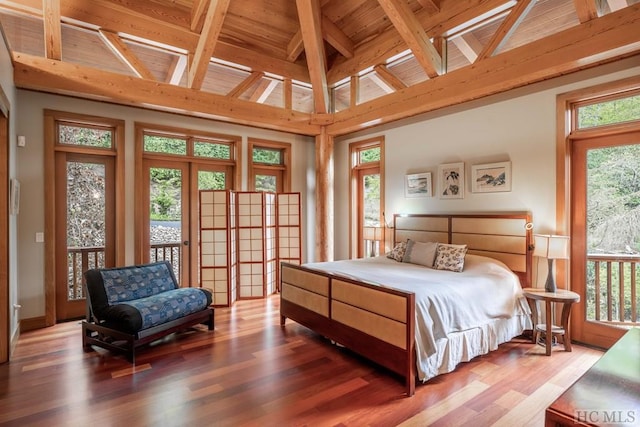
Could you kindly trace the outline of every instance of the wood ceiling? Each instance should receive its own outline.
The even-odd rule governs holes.
[[[162,0],[0,0],[0,22],[13,55],[15,84],[19,87],[145,107],[309,135],[339,135],[448,106],[640,53],[640,0]]]

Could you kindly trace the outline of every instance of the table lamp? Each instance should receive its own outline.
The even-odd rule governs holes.
[[[542,235],[534,234],[535,249],[532,255],[547,258],[548,262],[548,273],[545,285],[545,290],[548,292],[555,293],[557,288],[555,283],[554,260],[557,259],[569,259],[569,236],[549,235]]]

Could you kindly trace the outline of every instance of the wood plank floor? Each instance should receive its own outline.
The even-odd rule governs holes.
[[[330,343],[294,322],[288,320],[284,330],[279,327],[278,296],[265,300],[237,302],[231,309],[216,309],[216,328],[212,333],[203,328],[174,336],[139,351],[135,368],[123,358],[102,350],[86,353],[82,351],[80,322],[72,322],[22,334],[12,361],[0,367],[0,421],[3,425],[126,426],[152,425],[167,426],[349,426],[426,426],[543,426],[545,408],[603,355],[599,351],[576,345],[571,353],[564,352],[561,346],[555,347],[551,357],[544,356],[544,349],[520,338],[504,344],[496,351],[460,365],[455,371],[417,386],[415,397],[407,398],[403,395],[404,385],[400,378]]]

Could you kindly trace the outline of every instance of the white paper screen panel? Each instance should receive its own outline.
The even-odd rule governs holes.
[[[231,256],[235,251],[235,217],[233,209],[233,194],[225,190],[209,190],[200,192],[200,238],[199,247],[200,269],[200,286],[212,290],[213,306],[230,306],[235,300],[234,280],[235,274],[235,256]]]

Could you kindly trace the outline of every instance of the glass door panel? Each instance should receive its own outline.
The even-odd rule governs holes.
[[[635,141],[627,136],[605,137],[584,141],[576,147],[574,160],[578,162],[574,182],[574,206],[573,225],[584,223],[584,227],[573,227],[572,280],[576,288],[584,296],[578,307],[578,340],[602,347],[609,347],[629,327],[640,326],[640,172],[640,134]],[[580,199],[579,194],[587,196]]]
[[[57,216],[56,227],[58,247],[56,251],[56,306],[57,320],[64,320],[81,317],[85,314],[84,273],[88,269],[114,266],[113,227],[113,159],[60,152],[57,156],[57,166],[56,201]]]

